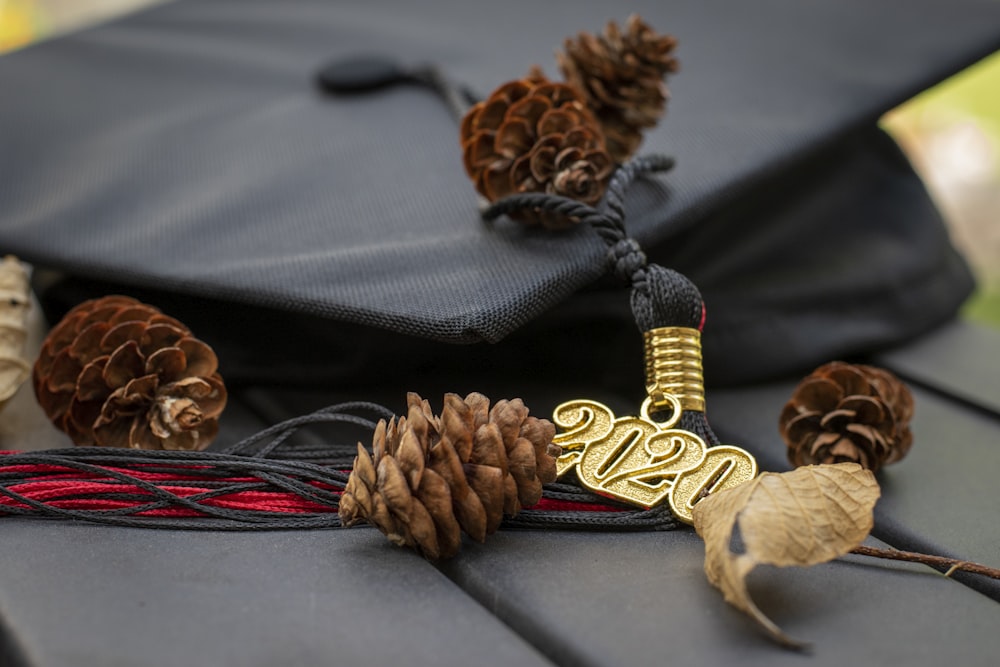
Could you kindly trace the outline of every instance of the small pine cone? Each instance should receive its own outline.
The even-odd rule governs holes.
[[[548,81],[536,68],[528,77],[501,85],[488,99],[473,106],[463,119],[460,133],[465,167],[478,192],[491,202],[512,194],[537,192],[565,196],[590,205],[596,204],[604,194],[614,164],[606,151],[600,126],[576,90],[567,85]],[[557,230],[572,224],[565,217],[534,211],[518,215],[517,219],[528,224],[540,224]]]
[[[556,479],[555,459],[560,449],[552,443],[555,432],[552,422],[530,416],[521,399],[499,401],[489,410],[489,398],[473,392],[464,399],[454,394],[446,394],[441,417],[434,416],[427,401],[412,393],[408,395],[408,417],[378,422],[373,439],[373,457],[359,444],[354,466],[339,503],[339,515],[344,527],[366,521],[378,527],[394,544],[413,547],[428,559],[453,557],[461,546],[460,530],[480,542],[497,530],[504,515],[516,515],[521,508],[536,504],[542,496],[542,485]]]
[[[912,395],[904,383],[888,371],[870,366],[831,362],[818,368],[798,385],[782,412],[779,421],[779,428],[788,448],[789,461],[795,466],[823,463],[855,462],[876,473],[882,466],[902,459],[911,447],[913,438],[909,426],[914,408]]]
[[[635,153],[642,139],[642,130],[655,126],[664,113],[669,94],[664,81],[666,75],[678,71],[678,63],[673,54],[677,42],[674,37],[657,33],[636,14],[629,16],[624,32],[611,20],[600,37],[584,32],[564,42],[565,52],[557,52],[556,57],[566,81],[583,92],[591,109],[602,124],[610,155],[618,162],[623,162]]]
[[[153,307],[124,296],[107,296],[76,305],[47,336],[35,364],[33,378],[37,400],[49,418],[78,445],[173,450],[201,450],[208,446],[218,432],[218,418],[226,403],[227,393],[217,369],[217,357],[208,345],[192,336],[186,326]]]

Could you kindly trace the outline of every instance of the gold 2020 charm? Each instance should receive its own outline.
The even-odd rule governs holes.
[[[674,428],[681,417],[680,401],[668,394],[666,400],[674,404],[672,414],[666,422],[656,422],[649,416],[650,398],[642,403],[642,417],[616,417],[609,407],[595,401],[582,400],[569,401],[556,408],[551,418],[563,432],[556,435],[554,442],[563,448],[563,454],[555,461],[559,476],[575,467],[580,483],[595,493],[606,495],[645,507],[653,507],[667,499],[675,517],[686,523],[691,523],[691,510],[703,495],[741,484],[757,476],[757,462],[747,451],[730,445],[707,447],[704,440],[692,432]]]
[[[681,405],[678,399],[668,394],[662,399],[673,406],[671,417],[666,422],[657,422],[650,417],[651,398],[644,401],[640,416],[616,417],[606,405],[590,400],[575,400],[558,405],[553,414],[553,420],[563,431],[553,440],[563,448],[563,454],[556,461],[559,476],[574,468],[581,483],[595,493],[609,496],[649,508],[667,500],[675,516],[686,523],[692,523],[692,507],[705,494],[735,486],[751,479],[757,474],[757,463],[749,453],[738,447],[722,445],[709,448],[701,437],[689,431],[674,428],[681,416]]]
[[[684,411],[700,413],[705,411],[705,385],[702,375],[700,330],[681,327],[661,327],[644,332],[646,363],[646,392],[650,395],[643,403],[640,417],[616,417],[609,407],[595,401],[582,400],[570,401],[557,407],[551,418],[562,431],[554,441],[563,447],[563,454],[555,462],[559,476],[573,468],[582,485],[594,492],[650,508],[667,500],[675,517],[689,524],[694,504],[706,494],[736,486],[757,476],[757,462],[747,451],[728,445],[708,447],[699,435],[676,427]],[[649,415],[670,410],[670,417],[664,422],[655,421]]]

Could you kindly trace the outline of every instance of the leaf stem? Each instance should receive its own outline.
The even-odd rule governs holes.
[[[1000,568],[995,568],[980,564],[957,559],[912,552],[878,548],[861,545],[853,549],[851,553],[861,555],[887,559],[921,563],[937,569],[946,569],[943,576],[950,577],[957,571],[968,572],[985,576],[996,579],[1000,579]]]

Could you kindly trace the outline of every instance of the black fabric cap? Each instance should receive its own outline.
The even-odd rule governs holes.
[[[540,62],[554,76],[553,50],[568,36],[638,12],[658,29],[679,36],[682,72],[671,79],[672,98],[666,119],[648,137],[642,151],[676,155],[678,167],[666,177],[640,184],[630,193],[628,227],[653,259],[689,274],[708,300],[708,374],[722,381],[738,381],[912,335],[951,315],[970,288],[970,279],[911,169],[874,127],[879,114],[1000,46],[1000,6],[990,0],[797,2],[793,0],[653,2],[471,3],[452,0],[334,4],[320,1],[202,0],[175,3],[0,58],[0,248],[44,267],[133,289],[150,288],[327,320],[403,333],[446,342],[498,341],[598,281],[605,272],[605,247],[588,228],[561,234],[524,229],[507,221],[485,226],[478,218],[476,196],[461,167],[457,125],[441,100],[422,86],[404,85],[355,96],[327,96],[314,85],[314,75],[330,60],[383,52],[409,67],[436,62],[455,81],[485,92]],[[589,318],[627,321],[627,292],[616,288],[586,294]],[[341,355],[363,343],[356,337],[342,342]]]

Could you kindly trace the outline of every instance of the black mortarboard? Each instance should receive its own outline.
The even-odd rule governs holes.
[[[584,225],[562,234],[479,220],[476,194],[462,170],[456,121],[440,98],[421,85],[389,86],[366,94],[329,96],[314,86],[313,75],[329,62],[375,52],[408,66],[436,65],[452,82],[483,94],[538,62],[554,74],[552,51],[577,30],[597,31],[612,14],[640,13],[655,27],[678,36],[682,72],[672,79],[668,115],[640,149],[675,156],[675,171],[639,184],[629,193],[627,227],[653,260],[689,275],[709,304],[705,341],[708,378],[719,383],[750,380],[911,337],[953,314],[972,284],[918,178],[876,121],[887,110],[988,53],[1000,43],[995,2],[738,2],[548,3],[384,2],[344,5],[302,2],[176,2],[0,59],[0,247],[40,266],[74,276],[74,289],[84,290],[86,278],[104,282],[93,291],[154,291],[223,349],[233,344],[230,373],[263,379],[262,362],[281,360],[285,378],[349,376],[343,358],[398,362],[400,356],[459,358],[468,352],[419,340],[459,343],[500,341],[532,323],[517,345],[570,331],[605,350],[613,341],[586,332],[631,327],[624,294],[606,279],[606,249]]]

